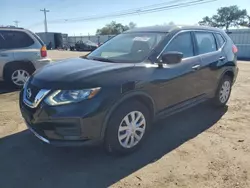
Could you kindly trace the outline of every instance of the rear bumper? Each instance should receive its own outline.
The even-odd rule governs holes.
[[[34,63],[35,69],[37,69],[41,68],[46,65],[50,64],[52,61],[51,59],[47,58],[46,59],[42,59],[38,60],[35,62]]]
[[[239,69],[240,68],[236,67],[234,73],[234,77],[233,82],[234,84],[236,80],[238,75]]]

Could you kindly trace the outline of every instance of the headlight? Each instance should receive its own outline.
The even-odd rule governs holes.
[[[27,78],[27,79],[24,84],[23,87],[23,89],[26,88],[27,85],[30,78],[31,77]]]
[[[73,103],[79,102],[83,100],[92,98],[93,97],[99,92],[101,88],[99,87],[97,88],[88,89],[78,90],[59,90],[55,91],[48,96],[45,100],[46,103],[53,106],[58,105]]]

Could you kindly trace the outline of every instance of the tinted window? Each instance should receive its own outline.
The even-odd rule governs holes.
[[[219,49],[220,48],[224,45],[225,41],[225,39],[221,36],[222,35],[217,33],[215,34],[216,36]]]
[[[164,52],[171,51],[175,51],[182,52],[184,58],[190,57],[194,55],[193,49],[193,45],[191,36],[190,32],[186,32],[178,35],[174,38],[164,51]]]
[[[5,49],[20,48],[27,47],[31,46],[34,42],[26,33],[18,31],[1,31],[1,34],[5,42],[4,41],[3,48]]]
[[[195,34],[197,41],[199,54],[203,54],[216,51],[217,50],[216,48],[216,44],[215,39],[212,33],[200,32],[196,32]]]
[[[5,40],[4,40],[2,35],[1,34],[0,32],[0,49],[3,49],[3,46],[5,42]]]
[[[44,45],[44,43],[39,36],[34,33],[30,31],[28,32],[33,35],[39,42],[43,47]]]

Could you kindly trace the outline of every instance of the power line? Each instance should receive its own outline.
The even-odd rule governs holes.
[[[47,23],[47,18],[46,13],[50,11],[48,10],[44,8],[44,9],[39,10],[43,12],[44,12],[44,19],[45,17],[44,22],[45,32],[47,33],[48,32]]]
[[[209,3],[209,2],[218,1],[216,0],[194,0],[186,2],[174,4],[165,6],[162,6],[154,8],[144,9],[144,10],[139,8],[139,9],[132,11],[124,13],[120,13],[114,14],[115,13],[104,15],[100,15],[84,18],[83,17],[79,18],[75,18],[60,20],[56,20],[50,22],[52,23],[58,23],[71,22],[75,22],[90,21],[102,19],[116,17],[121,17],[130,15],[143,14],[151,13],[155,12],[162,11],[166,10],[179,8],[192,6],[200,4]],[[173,1],[171,2],[175,2],[177,1]]]
[[[175,2],[188,1],[186,0],[172,0],[162,3],[155,4],[141,7],[130,9],[124,10],[113,12],[111,16],[114,14],[125,13],[131,13],[131,11],[136,11],[146,8],[151,8],[159,6],[171,4],[171,3]],[[64,22],[67,20],[69,19],[55,19],[57,20],[54,20],[50,21],[50,23],[61,22],[59,21]],[[42,24],[44,22],[38,22],[28,26],[27,28],[31,28]],[[76,18],[68,18],[70,19],[68,20],[75,19],[79,19],[79,17],[78,17]],[[106,16],[107,16],[107,14],[105,14],[99,17]],[[92,18],[90,17],[80,17],[81,18]],[[41,11],[43,11],[42,9]],[[109,13],[108,15],[110,15]]]
[[[145,9],[154,8],[168,5],[178,2],[187,1],[191,1],[189,0],[172,0],[170,1],[169,1],[162,3],[155,4],[141,7],[130,9],[118,11],[114,12],[110,14],[97,15],[85,17],[81,17],[71,18],[62,19],[52,20],[52,22],[58,22],[62,21],[64,22],[65,20],[70,21],[81,19],[85,19],[92,18],[98,16],[98,18],[101,17],[111,16],[115,16],[121,14],[126,14],[137,13]]]
[[[173,9],[182,8],[196,5],[213,2],[218,0],[173,0],[166,2],[142,7],[131,9],[120,11],[115,12],[108,14],[91,16],[87,17],[70,18],[53,20],[49,22],[51,23],[58,24],[56,23],[74,22],[78,22],[91,21],[108,18],[122,17],[125,16],[140,14],[145,14],[163,11]],[[42,24],[41,23],[37,23],[30,26],[31,27],[38,25]]]

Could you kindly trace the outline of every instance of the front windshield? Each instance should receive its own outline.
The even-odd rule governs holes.
[[[88,59],[106,59],[112,62],[132,63],[141,62],[147,58],[150,53],[166,35],[166,33],[125,33],[117,36],[111,39],[98,48],[87,56]]]

